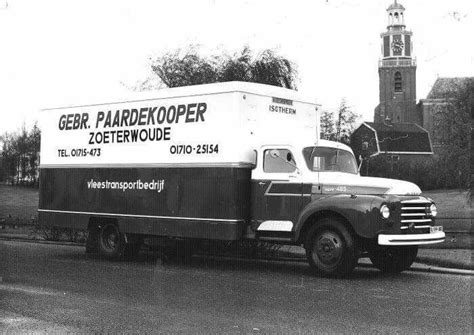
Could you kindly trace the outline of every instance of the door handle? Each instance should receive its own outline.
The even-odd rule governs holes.
[[[259,185],[262,186],[266,184],[265,182],[259,182]]]

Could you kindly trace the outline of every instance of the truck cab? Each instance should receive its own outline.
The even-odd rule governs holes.
[[[432,200],[423,196],[419,187],[412,183],[395,179],[364,177],[360,176],[358,167],[352,150],[342,143],[320,140],[317,145],[264,145],[257,150],[256,167],[252,170],[251,231],[258,239],[304,245],[309,263],[319,272],[344,275],[353,270],[359,256],[367,252],[376,267],[384,271],[395,272],[406,270],[416,258],[418,245],[444,242],[445,235],[441,227],[435,225],[436,206]]]

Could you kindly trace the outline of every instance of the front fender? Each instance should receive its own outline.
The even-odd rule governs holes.
[[[301,235],[312,223],[312,219],[320,217],[324,217],[332,215],[343,217],[352,228],[356,235],[365,238],[374,238],[381,232],[390,227],[386,227],[387,223],[382,221],[379,212],[380,206],[384,203],[389,203],[391,196],[375,195],[360,195],[338,194],[336,195],[313,195],[310,203],[304,207],[299,216],[295,229],[295,240],[300,242]]]

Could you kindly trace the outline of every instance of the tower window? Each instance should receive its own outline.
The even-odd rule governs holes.
[[[397,92],[402,92],[402,77],[401,73],[397,71],[394,76],[394,91]]]

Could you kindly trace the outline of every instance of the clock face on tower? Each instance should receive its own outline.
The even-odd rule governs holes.
[[[402,41],[398,39],[396,39],[392,41],[391,47],[395,55],[401,55],[401,53],[404,47],[404,45]]]

